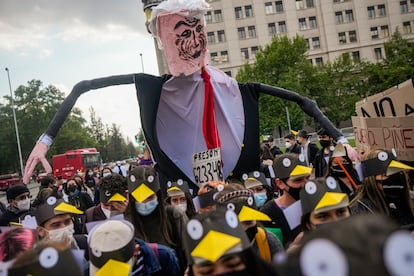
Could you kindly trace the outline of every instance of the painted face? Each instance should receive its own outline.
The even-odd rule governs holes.
[[[158,34],[163,46],[164,52],[168,65],[171,74],[174,76],[186,75],[187,76],[197,71],[206,64],[206,35],[203,21],[199,19],[175,14],[163,14],[158,17]]]

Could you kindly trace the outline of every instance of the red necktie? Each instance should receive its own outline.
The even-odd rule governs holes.
[[[214,105],[214,93],[213,88],[210,81],[210,76],[203,66],[201,71],[201,75],[203,79],[205,87],[205,99],[204,103],[203,124],[203,133],[206,144],[208,149],[219,148],[221,145],[216,122],[215,118]]]

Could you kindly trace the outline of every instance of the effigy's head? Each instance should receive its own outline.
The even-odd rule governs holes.
[[[210,6],[203,0],[169,0],[164,2],[153,8],[149,25],[149,29],[154,37],[157,38],[159,48],[163,50],[170,72],[174,76],[179,76],[183,75],[187,76],[201,69],[207,62],[207,43],[204,17],[204,13]]]

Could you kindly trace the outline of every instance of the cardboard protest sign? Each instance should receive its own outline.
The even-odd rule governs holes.
[[[414,116],[414,91],[413,84],[411,79],[399,84],[399,85],[374,95],[366,98],[356,103],[356,112],[358,117],[363,117],[374,118],[383,117]]]
[[[390,149],[395,149],[399,160],[414,161],[414,118],[406,116],[407,117],[389,117],[380,119],[376,118],[352,117],[353,129],[354,129],[355,141],[359,151],[363,151],[365,152],[371,149],[379,148]]]

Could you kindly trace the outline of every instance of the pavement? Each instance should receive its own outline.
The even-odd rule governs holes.
[[[40,183],[34,182],[36,181],[31,181],[27,186],[29,190],[31,195],[32,195],[32,201],[37,196],[39,189]],[[0,201],[3,202],[7,207],[7,204],[6,191],[0,191]]]

